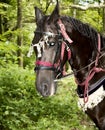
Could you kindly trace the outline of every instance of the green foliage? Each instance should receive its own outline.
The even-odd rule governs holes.
[[[59,83],[58,86],[57,94],[54,96],[48,98],[44,98],[39,95],[36,91],[34,86],[34,82],[35,78],[34,72],[28,69],[22,69],[16,66],[17,65],[8,66],[8,64],[5,68],[1,68],[0,75],[0,130],[52,130],[96,130],[91,126],[90,125],[90,121],[82,111],[78,109],[77,102],[77,98],[74,85],[75,86],[73,78],[71,78],[67,84],[67,80]],[[87,127],[90,126],[89,128]]]
[[[92,27],[99,32],[102,32],[103,30],[102,21],[102,17],[97,10],[88,10],[86,11],[80,11],[80,16],[78,18],[85,23],[87,23]]]
[[[34,86],[34,78],[33,73],[34,72],[21,69],[16,66],[10,66],[12,67],[7,66],[10,68],[1,68],[0,75],[0,102],[1,100],[0,105],[0,129],[7,130],[16,130],[23,127],[24,128],[28,127],[26,126],[28,125],[32,125],[33,120],[32,122],[31,120],[27,115],[30,108],[30,106],[33,101],[33,96],[35,96]]]
[[[47,98],[42,97],[36,92],[34,83],[35,81],[35,76],[33,70],[27,68],[34,68],[34,64],[35,56],[30,57],[32,58],[27,58],[27,53],[33,37],[35,28],[34,13],[34,5],[39,7],[48,14],[50,14],[55,6],[54,2],[50,4],[50,6],[46,11],[46,4],[50,1],[42,0],[23,0],[22,5],[23,21],[21,30],[17,29],[17,4],[16,0],[6,0],[6,3],[2,0],[2,4],[0,1],[0,15],[2,19],[0,19],[1,30],[0,35],[0,67],[1,65],[0,72],[0,130],[96,130],[93,124],[83,112],[78,108],[77,103],[77,96],[75,90],[76,86],[72,77],[69,79],[59,83],[57,93],[55,96]],[[99,10],[90,10],[86,11],[77,11],[76,19],[77,18],[84,22],[88,22],[88,23],[99,31],[102,31],[102,10],[98,11]],[[23,34],[23,43],[20,49],[22,50],[24,61],[24,69],[17,67],[17,52],[18,48],[17,43],[17,37],[19,33]],[[60,3],[60,13],[65,15],[73,16],[73,9],[66,8],[75,1],[72,0],[61,0]],[[77,5],[81,1],[76,0]]]
[[[1,29],[0,36],[0,65],[4,66],[8,63],[16,63],[18,62],[17,51],[19,49],[22,51],[23,55],[24,67],[28,66],[29,68],[33,67],[33,62],[35,58],[34,57],[30,58],[27,58],[27,54],[28,50],[33,38],[34,33],[33,33],[36,27],[35,24],[35,15],[34,6],[38,6],[41,9],[48,14],[50,14],[54,8],[56,2],[48,0],[27,0],[29,1],[23,0],[22,3],[22,28],[21,30],[17,29],[17,4],[16,0],[6,0],[4,3],[3,0],[0,3],[0,17],[1,15],[0,24],[0,31]],[[84,22],[89,24],[100,32],[102,32],[103,28],[102,13],[103,10],[101,9],[97,10],[97,9],[93,10],[83,11],[77,10],[76,13],[76,18],[79,19]],[[68,7],[72,4],[74,3],[79,4],[80,2],[80,0],[74,0],[76,1],[70,0],[61,0],[60,3],[60,14],[63,15],[68,15],[72,17],[74,9]],[[21,48],[18,48],[17,43],[17,36],[20,34],[24,35],[23,36],[22,44]],[[84,0],[81,4],[82,4],[87,1]],[[98,0],[94,0],[96,1]]]

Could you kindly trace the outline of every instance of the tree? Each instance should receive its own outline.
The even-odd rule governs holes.
[[[6,11],[9,3],[10,2],[6,1],[4,3],[0,3],[0,8],[1,8],[0,12],[1,10],[0,15],[0,34],[1,34],[6,31],[8,30],[7,25],[7,18],[5,14],[6,14]],[[2,0],[0,1],[2,2]]]
[[[18,63],[20,67],[23,67],[23,56],[21,48],[22,46],[22,36],[23,38],[21,30],[22,28],[22,0],[17,0],[17,29],[19,29],[19,33],[20,32],[17,37],[17,41],[18,49],[17,53],[18,59]]]
[[[0,58],[2,59],[0,62],[0,64],[8,63],[18,63],[20,67],[21,66],[25,66],[28,65],[32,63],[31,58],[30,59],[26,57],[29,47],[33,37],[33,32],[35,29],[36,28],[34,14],[34,6],[37,6],[42,9],[44,13],[50,14],[55,6],[55,4],[56,0],[26,0],[28,1],[24,0],[1,0],[0,3],[0,51]],[[105,31],[105,0],[104,1],[104,3],[100,2],[102,3],[97,2],[98,4],[96,5],[93,3],[99,0],[91,0],[91,4],[89,3],[85,6],[84,4],[86,0],[81,0],[83,2],[79,2],[81,1],[79,0],[63,0],[58,2],[60,2],[60,14],[63,15],[68,15],[72,17],[74,17],[81,20],[81,21],[90,23],[90,24],[101,32]],[[93,16],[93,12],[94,10],[94,14]]]

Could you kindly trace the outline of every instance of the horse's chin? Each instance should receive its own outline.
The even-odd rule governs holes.
[[[44,92],[44,94],[42,91],[38,92],[42,95],[40,96],[46,97],[50,97],[55,95],[56,93],[56,91],[52,91],[47,93]]]
[[[44,98],[48,97],[51,97],[55,95],[57,93],[56,92],[47,94],[40,93],[42,97],[46,97]]]

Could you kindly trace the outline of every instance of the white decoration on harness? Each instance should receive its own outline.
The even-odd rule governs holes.
[[[96,106],[102,101],[105,96],[105,91],[102,85],[101,87],[89,96],[89,99],[87,103],[84,103],[84,99],[83,98],[79,98],[78,104],[79,108],[80,108],[84,111],[88,110],[87,109],[87,108],[92,109]]]
[[[41,53],[41,47],[44,51],[44,44],[45,42],[48,46],[48,38],[49,36],[52,37],[56,34],[50,32],[46,32],[46,36],[45,34],[44,37],[40,39],[38,43],[33,45],[32,43],[30,46],[29,51],[27,55],[27,57],[30,57],[31,56],[33,52],[33,49],[36,45],[38,53],[38,58],[40,58],[42,54]]]
[[[40,39],[39,43],[35,44],[35,45],[37,48],[38,54],[38,58],[40,58],[42,56],[41,51],[41,47],[44,51],[44,41],[41,41]]]
[[[53,37],[55,34],[56,36],[56,34],[49,32],[44,33],[46,34],[48,38],[48,36]]]
[[[37,47],[38,54],[38,58],[42,57],[41,56],[41,47],[44,51],[44,41],[42,41],[42,38],[39,42],[39,43],[33,45],[32,43],[30,46],[29,51],[27,55],[27,57],[30,57],[31,56],[33,52],[33,48],[36,47]]]
[[[28,52],[27,57],[30,57],[32,55],[33,51],[33,45],[31,44]]]

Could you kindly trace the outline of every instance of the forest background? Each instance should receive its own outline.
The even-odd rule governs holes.
[[[75,91],[76,87],[73,77],[72,78],[68,78],[58,83],[58,88],[57,93],[54,97],[45,98],[41,97],[36,91],[35,86],[35,75],[34,71],[35,53],[29,58],[27,55],[31,42],[33,38],[36,26],[35,21],[35,14],[34,7],[36,6],[43,10],[44,13],[49,14],[51,13],[55,6],[56,2],[55,0],[0,0],[0,130],[19,130],[17,129],[26,130],[96,130],[96,128],[90,120],[78,107],[77,102],[78,98]],[[90,26],[94,27],[99,33],[105,34],[105,0],[60,0],[60,15],[67,15],[81,20],[82,22],[90,24]]]

